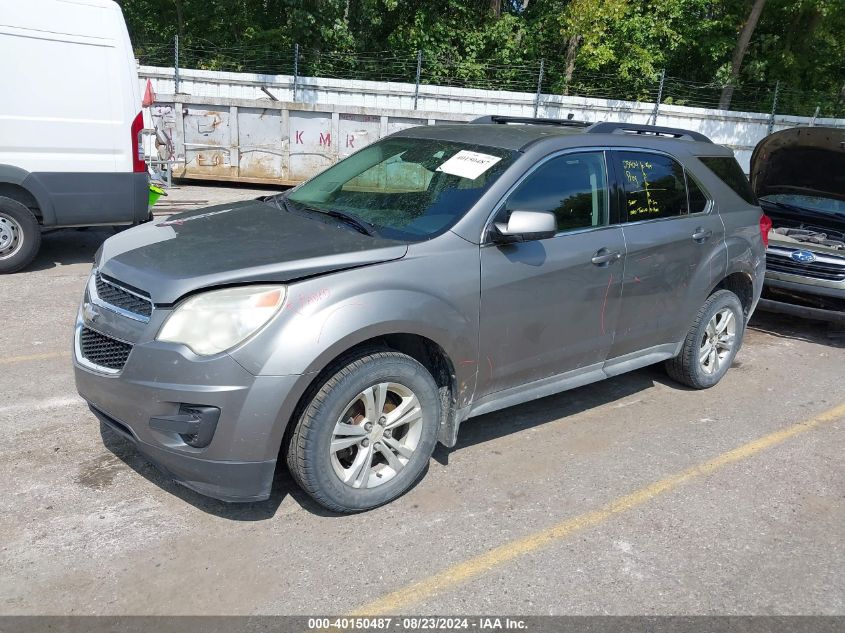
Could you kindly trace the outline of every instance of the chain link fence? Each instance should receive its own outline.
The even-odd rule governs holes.
[[[451,57],[427,57],[419,50],[416,55],[404,55],[395,51],[348,52],[311,50],[295,45],[286,50],[267,45],[221,47],[196,38],[181,46],[178,39],[171,43],[142,43],[135,46],[136,55],[142,65],[174,67],[178,81],[178,70],[182,68],[284,75],[393,82],[427,85],[536,93],[538,105],[542,94],[552,94],[677,105],[690,107],[717,108],[723,88],[722,84],[694,82],[657,73],[653,76],[626,77],[576,69],[568,79],[565,65],[538,60],[507,64],[487,64]],[[735,85],[730,110],[814,117],[845,118],[845,94],[840,91],[820,92],[777,83],[746,83]]]

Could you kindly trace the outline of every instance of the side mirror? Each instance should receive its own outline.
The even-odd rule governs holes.
[[[555,236],[557,231],[557,224],[555,216],[552,212],[544,211],[535,211],[513,210],[507,223],[500,222],[494,223],[490,235],[493,241],[499,243],[508,243],[547,239]]]

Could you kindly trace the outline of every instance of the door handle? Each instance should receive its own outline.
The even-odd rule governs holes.
[[[605,247],[597,251],[591,259],[592,264],[599,266],[605,266],[615,262],[621,258],[621,252],[617,251],[609,251]]]
[[[712,236],[713,232],[712,230],[704,230],[701,226],[694,231],[692,238],[695,242],[702,243],[707,240]]]

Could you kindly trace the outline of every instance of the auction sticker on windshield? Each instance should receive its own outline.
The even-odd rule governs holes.
[[[486,154],[465,150],[461,150],[437,168],[437,170],[446,173],[473,180],[477,178],[486,171],[493,165],[501,160],[502,158]]]

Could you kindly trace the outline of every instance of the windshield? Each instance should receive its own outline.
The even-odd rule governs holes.
[[[778,203],[833,215],[841,215],[845,220],[845,201],[821,197],[790,194],[777,194],[763,197],[762,200],[774,203]]]
[[[293,190],[286,199],[293,204],[325,212],[338,211],[373,226],[381,237],[413,241],[424,240],[446,231],[471,207],[512,162],[515,152],[508,150],[442,140],[394,137],[374,143],[335,165]]]

